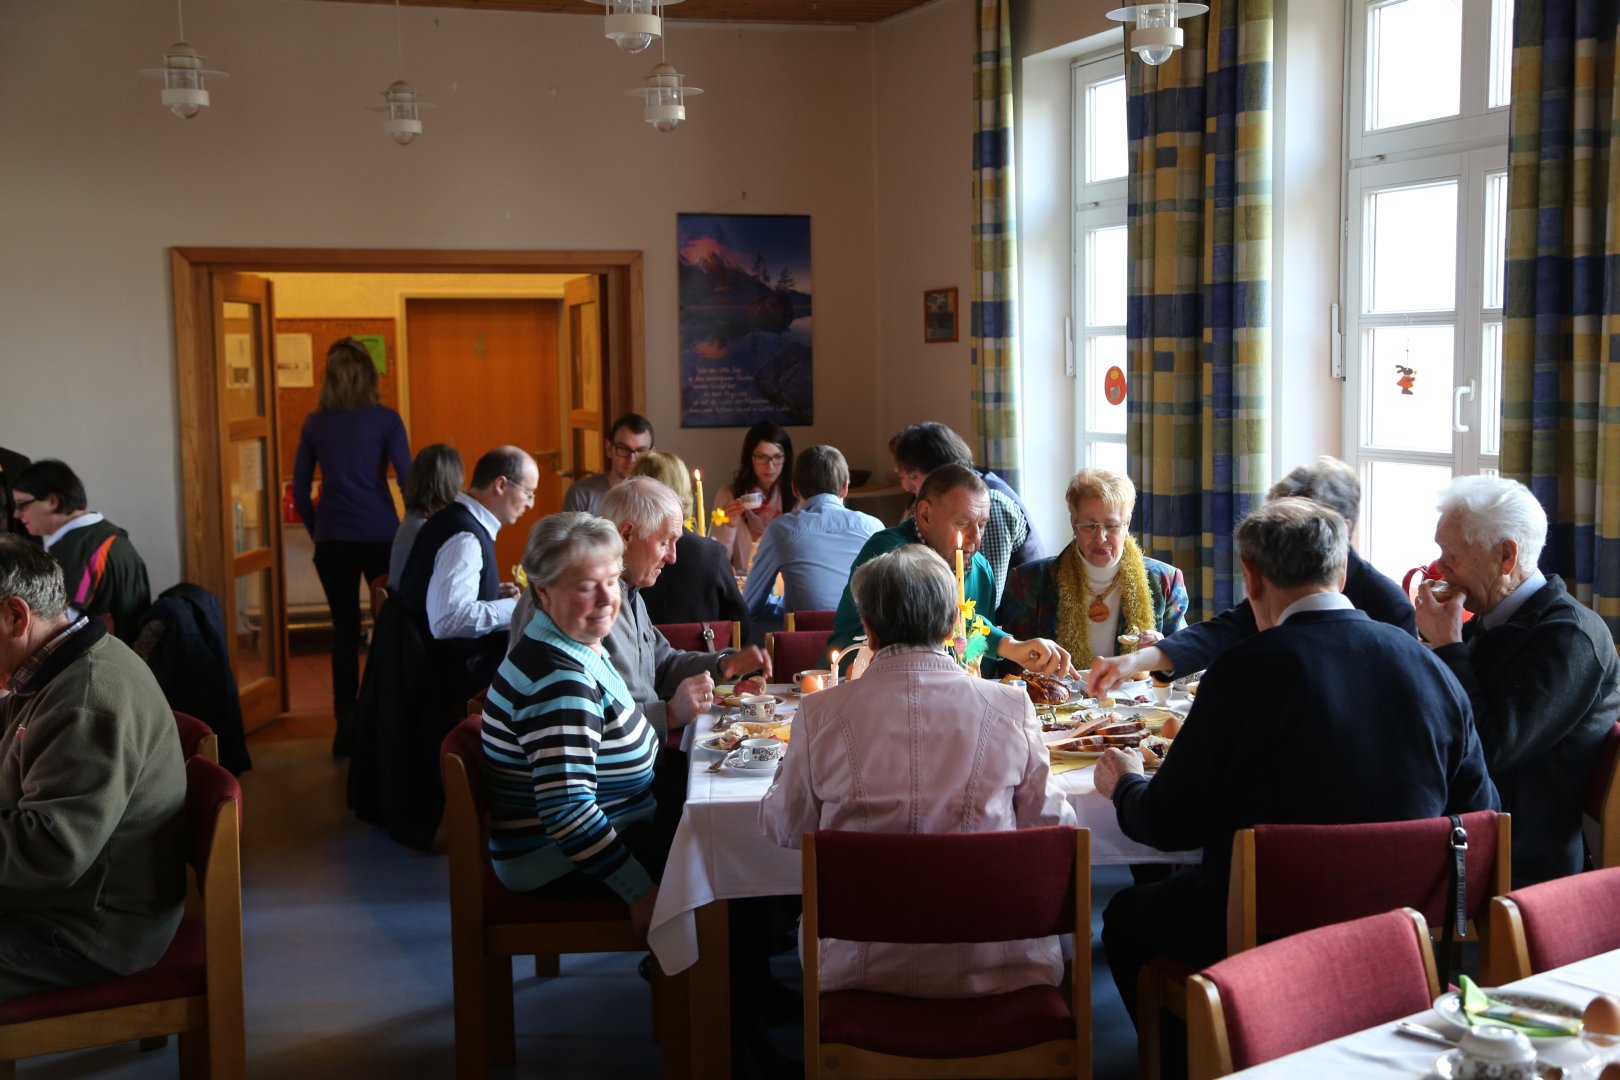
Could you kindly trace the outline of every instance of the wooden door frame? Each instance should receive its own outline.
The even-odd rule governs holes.
[[[212,285],[215,272],[278,272],[375,273],[397,272],[602,274],[604,280],[608,339],[605,343],[604,390],[608,415],[645,411],[645,337],[642,252],[627,250],[503,251],[209,247],[173,247],[171,257],[182,480],[182,555],[186,579],[220,595],[231,581],[224,557],[219,446],[218,373],[213,362]],[[275,530],[280,530],[280,513],[271,513]]]

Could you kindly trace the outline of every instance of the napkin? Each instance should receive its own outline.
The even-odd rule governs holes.
[[[1464,1015],[1471,1019],[1475,1018],[1511,1028],[1531,1037],[1577,1036],[1582,1028],[1581,1020],[1493,1000],[1465,974],[1459,976],[1459,997]]]

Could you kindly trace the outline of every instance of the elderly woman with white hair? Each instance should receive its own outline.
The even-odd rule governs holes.
[[[1446,585],[1425,582],[1416,601],[1417,628],[1468,693],[1489,771],[1500,793],[1503,809],[1514,816],[1513,882],[1516,887],[1581,871],[1584,864],[1581,833],[1582,805],[1605,735],[1620,717],[1620,663],[1609,628],[1597,614],[1571,596],[1560,577],[1543,574],[1536,565],[1547,535],[1546,513],[1529,489],[1517,481],[1491,476],[1458,477],[1440,496],[1436,533]],[[1475,617],[1464,625],[1464,609]]]
[[[684,512],[674,493],[667,486],[646,476],[633,476],[614,486],[602,500],[597,513],[611,522],[623,540],[622,609],[605,646],[637,702],[641,703],[660,732],[688,725],[714,702],[715,677],[734,679],[762,669],[769,675],[769,662],[763,650],[756,646],[713,653],[676,651],[651,622],[638,591],[657,582],[665,566],[676,562],[677,544],[683,530]]]
[[[861,678],[804,698],[796,717],[792,744],[759,810],[762,829],[779,846],[798,848],[803,833],[826,829],[872,832],[982,832],[1074,823],[1074,813],[1050,780],[1048,757],[1031,701],[1022,689],[966,674],[940,645],[951,631],[957,612],[956,580],[943,558],[927,546],[914,543],[876,557],[854,571],[852,595],[875,657]],[[1062,969],[1056,938],[985,945],[889,945],[823,941],[821,948],[822,991],[854,988],[929,997],[969,997],[1057,983]]]
[[[659,826],[653,785],[659,738],[602,645],[622,608],[619,581],[624,542],[609,521],[572,511],[543,518],[530,533],[523,564],[535,609],[520,639],[500,667],[487,694],[482,729],[490,826],[489,847],[496,875],[507,888],[520,891],[543,889],[566,895],[617,895],[629,906],[632,925],[645,934],[673,831]]]

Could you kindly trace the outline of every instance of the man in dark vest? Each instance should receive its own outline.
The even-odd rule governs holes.
[[[501,582],[493,543],[501,527],[515,524],[533,504],[539,471],[533,459],[518,447],[502,446],[483,454],[474,468],[470,490],[427,520],[414,543],[397,587],[404,607],[424,623],[443,701],[461,701],[486,689],[504,654],[507,635],[519,591],[515,585]]]

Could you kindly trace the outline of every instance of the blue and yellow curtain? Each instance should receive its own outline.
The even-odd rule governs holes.
[[[973,281],[970,295],[971,395],[977,463],[993,470],[1017,489],[1021,473],[1017,323],[1017,265],[1012,56],[1009,13],[1011,0],[978,0],[974,67],[973,204]]]
[[[1232,544],[1233,528],[1260,501],[1270,482],[1270,300],[1272,213],[1273,0],[1209,0],[1211,11],[1184,23],[1186,44],[1161,66],[1148,66],[1127,51],[1128,84],[1130,293],[1127,320],[1129,366],[1127,452],[1140,500],[1133,520],[1145,552],[1184,571],[1190,594],[1189,620],[1212,616],[1242,598],[1242,578]]]
[[[1549,513],[1549,537],[1539,565],[1564,577],[1571,591],[1597,611],[1620,638],[1620,280],[1620,169],[1616,169],[1620,108],[1615,77],[1620,0],[1518,0],[1515,16],[1508,195],[1508,242],[1504,317],[1502,473],[1528,484]]]

